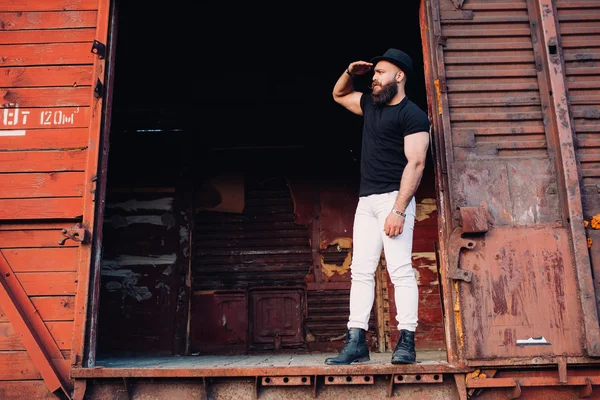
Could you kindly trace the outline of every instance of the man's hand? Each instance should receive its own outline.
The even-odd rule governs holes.
[[[404,217],[397,215],[391,212],[386,219],[384,226],[384,232],[388,237],[392,238],[401,234],[403,230],[403,228],[405,221]]]
[[[356,75],[363,75],[370,71],[373,65],[372,63],[363,61],[354,61],[356,62],[352,62],[348,67],[348,70],[351,74]]]

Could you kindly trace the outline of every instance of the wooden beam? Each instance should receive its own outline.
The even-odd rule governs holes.
[[[0,306],[7,316],[14,329],[21,337],[22,342],[35,366],[38,370],[51,392],[55,392],[60,389],[70,400],[70,388],[65,378],[69,377],[69,365],[64,358],[45,324],[42,320],[1,251],[0,252]]]

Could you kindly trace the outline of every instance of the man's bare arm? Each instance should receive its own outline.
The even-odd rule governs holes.
[[[345,71],[344,71],[338,79],[334,87],[332,95],[336,102],[355,114],[359,115],[363,115],[360,105],[360,101],[362,94],[362,92],[355,91],[353,85],[353,77]],[[363,75],[371,69],[372,64],[364,61],[357,61],[349,64],[348,71],[353,75]]]
[[[405,211],[411,199],[415,194],[420,183],[423,175],[429,143],[429,132],[418,132],[404,137],[404,144],[405,152],[408,162],[403,172],[399,192],[394,207],[396,210]]]

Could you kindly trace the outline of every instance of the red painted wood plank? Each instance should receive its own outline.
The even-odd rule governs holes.
[[[65,223],[51,222],[38,222],[34,223],[28,222],[23,223],[4,223],[0,224],[0,231],[11,230],[52,230],[61,229],[67,227]]]
[[[0,129],[48,129],[60,127],[68,128],[85,127],[89,125],[90,111],[89,107],[69,107],[47,108],[4,108],[0,113]]]
[[[16,104],[20,107],[72,107],[89,106],[90,100],[91,88],[86,86],[81,87],[63,88],[26,88],[0,89],[0,97],[5,100],[4,106],[14,107]]]
[[[87,154],[87,150],[73,150],[71,151],[55,151],[33,152],[0,152],[0,173],[15,172],[46,172],[69,171],[84,171]]]
[[[57,198],[35,199],[0,199],[0,220],[48,219],[70,219],[82,216],[82,199],[73,197],[75,198]]]
[[[98,6],[97,0],[45,0],[41,1],[21,0],[3,0],[0,4],[0,11],[4,12],[9,11],[51,11],[74,10],[96,10]]]
[[[77,66],[56,66],[4,67],[0,68],[0,87],[38,87],[51,86],[55,87],[60,86],[74,87],[78,86],[91,85],[91,66],[85,65]]]
[[[0,394],[2,393],[7,384],[16,382],[5,382],[8,381],[18,381],[41,380],[41,375],[37,370],[33,362],[26,351],[0,351],[0,382]],[[63,351],[60,359],[52,359],[57,364],[64,364],[68,370],[68,359],[70,355],[70,351]],[[39,400],[36,398],[23,397],[26,399],[32,399]],[[54,399],[56,399],[56,395],[54,395]]]
[[[16,31],[3,31],[2,35],[0,35],[0,45],[9,44],[24,44],[47,43],[66,43],[87,42],[91,43],[94,39],[95,29],[91,28],[83,28],[79,29],[40,30]]]
[[[28,296],[48,296],[71,295],[75,295],[77,288],[77,272],[32,272],[30,273],[18,273],[16,274],[20,282]]]
[[[67,247],[65,248],[40,248],[18,249],[3,249],[2,251],[9,263],[12,269],[16,272],[28,272],[77,271],[77,262],[79,255],[79,247]],[[67,242],[73,242],[71,239]]]
[[[0,31],[15,30],[48,29],[75,28],[92,28],[96,26],[97,11],[49,11],[45,12],[0,12]]]
[[[15,248],[28,248],[51,247],[59,247],[58,241],[62,236],[60,227],[55,229],[35,230],[0,230],[0,248],[5,250]],[[78,247],[80,243],[67,240],[61,247]],[[68,228],[67,224],[65,224],[65,228]]]
[[[81,149],[87,147],[88,130],[84,128],[65,128],[63,129],[44,129],[16,130],[13,132],[8,132],[4,131],[0,138],[0,147],[4,150],[40,150],[63,149]],[[8,135],[14,134],[13,137]]]
[[[0,381],[20,380],[18,381],[27,380],[37,380],[41,379],[41,375],[36,368],[33,362],[26,351],[0,351]],[[4,381],[0,386],[1,389],[4,385]],[[10,395],[14,397],[14,393]]]
[[[0,174],[0,199],[35,198],[58,197],[82,197],[83,187],[84,172],[53,172],[51,173],[30,173]]]
[[[45,65],[85,64],[91,64],[93,60],[93,55],[91,52],[91,43],[83,42],[85,43],[59,43],[37,44],[15,45],[0,45],[0,52],[3,56],[0,60],[0,66],[22,66]]]
[[[37,297],[29,297],[43,321],[47,322],[52,321],[72,321],[74,316],[74,296],[41,296]],[[0,308],[0,322],[9,322],[8,318]]]
[[[49,331],[57,346],[61,350],[70,350],[73,326],[73,321],[62,321],[60,322],[47,322],[45,324]],[[19,350],[26,350],[21,339],[21,335],[16,331],[10,322],[0,322],[0,351]]]
[[[56,395],[50,392],[44,382],[41,380],[20,381],[5,381],[0,384],[0,398],[5,399],[9,399],[17,393],[24,399],[47,400],[56,400]]]

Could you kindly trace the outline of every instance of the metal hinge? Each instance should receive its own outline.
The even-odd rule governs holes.
[[[91,52],[94,54],[98,55],[99,59],[104,59],[106,55],[106,45],[96,40],[94,40],[92,46]]]
[[[61,237],[58,241],[58,245],[64,245],[67,239],[71,239],[71,240],[80,242],[83,244],[89,242],[91,234],[85,229],[81,223],[78,223],[72,227],[68,229],[63,229],[61,233]]]
[[[104,93],[104,86],[98,77],[96,84],[94,88],[94,96],[97,98],[102,98]]]

